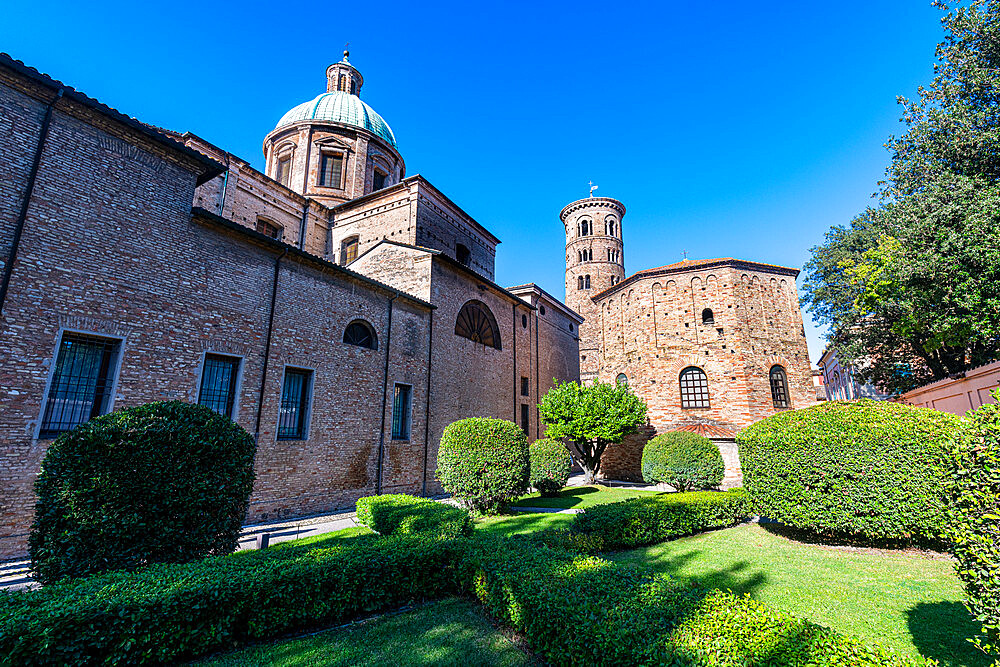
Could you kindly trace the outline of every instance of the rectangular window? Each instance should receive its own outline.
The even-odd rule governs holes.
[[[275,178],[278,182],[287,187],[290,181],[291,163],[291,157],[289,156],[278,158],[276,167]]]
[[[119,344],[118,340],[73,333],[64,333],[58,349],[53,376],[45,403],[45,408],[39,434],[43,438],[54,437],[108,411],[110,403]]]
[[[340,188],[343,169],[343,155],[323,154],[321,160],[321,164],[319,186],[332,187]]]
[[[530,426],[530,419],[529,406],[526,404],[521,404],[521,427],[525,434],[528,434]]]
[[[391,436],[393,440],[410,440],[411,402],[411,394],[412,390],[411,386],[397,383],[394,389],[392,420],[392,434]]]
[[[386,174],[376,169],[373,176],[373,192],[383,189],[385,186],[387,178]]]
[[[202,379],[198,402],[227,417],[232,418],[235,401],[240,358],[215,354],[207,354],[204,362]]]
[[[306,438],[307,430],[307,424],[312,378],[312,371],[300,369],[286,368],[284,378],[278,422],[277,439],[282,440],[302,440]]]
[[[521,396],[525,396],[525,397],[529,396],[529,378],[521,376]]]

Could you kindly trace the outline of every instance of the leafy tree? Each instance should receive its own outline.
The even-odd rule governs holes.
[[[575,462],[584,470],[586,483],[593,483],[600,469],[601,458],[609,444],[621,442],[623,438],[635,432],[646,421],[647,405],[633,393],[625,383],[610,384],[598,382],[590,386],[583,386],[573,382],[558,383],[548,391],[539,405],[539,411],[542,422],[546,425],[546,436],[555,439],[561,439],[569,445],[570,452]]]
[[[976,0],[949,8],[943,2],[945,39],[938,47],[934,81],[913,100],[900,98],[906,133],[888,141],[893,160],[881,185],[879,205],[864,212],[848,225],[833,228],[805,266],[804,300],[817,320],[831,326],[830,340],[844,359],[854,360],[860,378],[890,391],[902,391],[961,372],[994,359],[1000,342],[1000,129],[1000,0]]]

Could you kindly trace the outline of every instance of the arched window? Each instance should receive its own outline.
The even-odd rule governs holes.
[[[339,81],[339,85],[338,90],[341,91],[346,91],[347,85],[347,79],[346,75],[341,74]]]
[[[605,220],[606,226],[606,235],[612,236],[616,236],[616,219],[610,216]]]
[[[471,300],[462,307],[457,318],[455,328],[455,334],[486,346],[501,350],[501,343],[499,330],[494,316],[485,304],[477,300]]]
[[[680,385],[681,407],[685,409],[696,408],[710,408],[707,376],[701,368],[695,367],[687,367],[680,373]]]
[[[616,384],[623,384],[627,385],[628,383],[628,379],[626,375],[627,374],[621,373],[617,375],[616,380]]]
[[[366,321],[358,319],[351,322],[345,330],[343,338],[343,343],[374,350],[377,349],[377,339],[373,328]]]
[[[593,234],[592,223],[588,218],[582,218],[579,223],[579,232],[580,236],[587,236]]]
[[[585,275],[584,278],[584,287],[585,289],[589,289],[591,288],[591,284],[590,275]]]
[[[790,407],[788,391],[787,375],[784,368],[780,365],[776,365],[771,367],[769,375],[770,386],[773,403],[774,408],[786,408]]]
[[[582,290],[584,286],[584,281],[583,276],[578,276],[578,290]]]
[[[714,315],[712,309],[707,308],[702,311],[702,320],[703,324],[714,324]]]
[[[354,236],[343,240],[341,246],[341,265],[346,265],[354,261],[358,257],[359,237]]]
[[[471,252],[468,247],[460,243],[456,243],[456,258],[458,262],[469,267]]]

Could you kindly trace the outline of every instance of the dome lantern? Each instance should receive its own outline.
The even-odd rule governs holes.
[[[327,70],[327,92],[343,92],[355,95],[360,97],[360,92],[363,81],[363,77],[355,67],[349,63],[349,52],[345,47],[342,60],[329,66]]]

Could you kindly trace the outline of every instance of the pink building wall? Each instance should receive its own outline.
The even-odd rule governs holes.
[[[987,403],[997,403],[989,393],[1000,388],[1000,360],[969,371],[961,378],[940,380],[898,396],[898,401],[916,406],[932,408],[941,411],[962,415]]]

